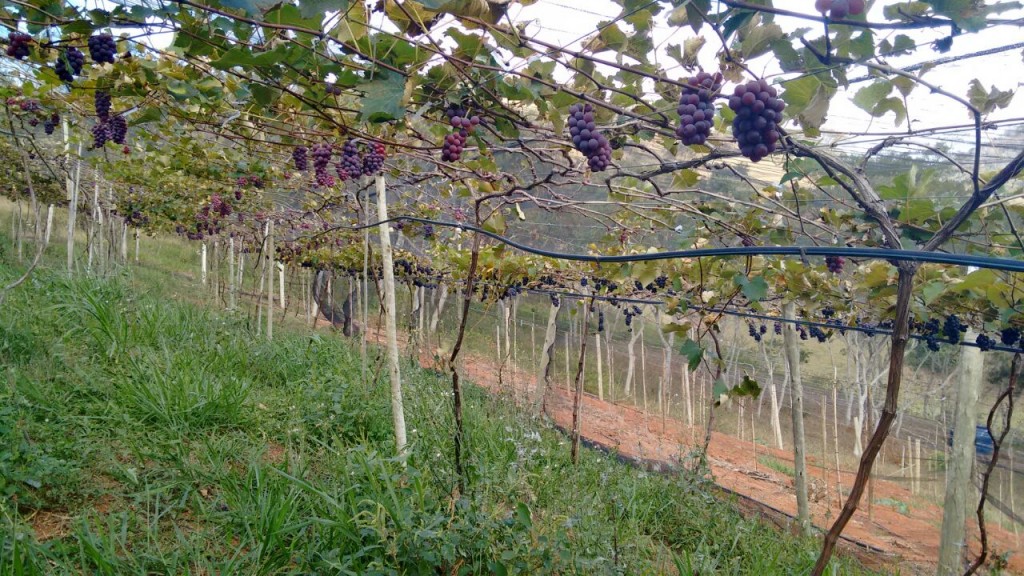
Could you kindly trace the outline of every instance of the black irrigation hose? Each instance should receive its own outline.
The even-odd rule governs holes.
[[[336,226],[326,231],[344,229],[357,231],[393,222],[414,222],[468,230],[482,234],[521,251],[554,259],[598,263],[624,263],[685,258],[736,256],[828,256],[935,263],[968,266],[1013,272],[1024,272],[1024,260],[944,253],[928,251],[879,248],[828,247],[812,246],[765,246],[698,249],[626,255],[606,256],[555,252],[525,245],[490,231],[468,224],[407,216],[397,216],[386,220],[359,226]]]
[[[774,322],[787,323],[803,326],[816,327],[832,330],[862,332],[872,336],[876,335],[891,336],[892,330],[878,328],[824,323],[811,320],[789,319],[778,317],[731,310],[723,308],[704,307],[687,304],[689,309]],[[542,289],[527,289],[531,292],[541,294],[553,294],[569,298],[582,299],[592,299],[607,301],[651,305],[665,305],[663,300],[643,300],[602,296],[579,295],[575,293],[560,291],[550,291]],[[987,347],[988,350],[1012,352],[1024,352],[1024,349],[994,344]],[[964,346],[981,347],[977,343],[962,341],[957,344]],[[924,341],[928,340],[925,336],[910,334],[910,338]],[[939,340],[943,344],[952,344],[947,341]]]
[[[900,250],[877,248],[823,247],[739,247],[674,251],[628,255],[604,256],[554,252],[524,245],[493,232],[472,225],[407,216],[397,216],[387,220],[353,227],[339,226],[327,230],[346,229],[356,231],[389,223],[404,221],[443,226],[474,231],[522,251],[555,259],[602,263],[620,263],[685,258],[770,255],[793,256],[844,256],[854,258],[880,259],[938,263],[977,267],[1014,272],[1024,272],[1024,261],[1002,258],[997,258],[913,250]],[[691,308],[713,313],[836,330],[851,331],[891,336],[894,331],[886,329],[830,324],[806,320],[790,319],[721,309],[700,307],[687,304]],[[588,298],[629,303],[659,305],[665,302],[657,300],[640,300],[624,298],[583,295],[568,292],[550,291],[546,293],[575,298]],[[1020,352],[1024,350],[1007,346],[992,344],[987,349],[1010,352]],[[982,347],[976,343],[963,341],[956,344],[964,346]],[[910,339],[927,340],[924,336],[910,334]],[[530,288],[530,292],[543,293],[547,291]],[[323,235],[326,231],[314,235]]]

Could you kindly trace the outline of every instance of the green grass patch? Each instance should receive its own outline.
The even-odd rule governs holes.
[[[760,521],[744,519],[733,505],[711,497],[705,477],[653,475],[587,450],[576,467],[570,462],[568,442],[561,434],[521,415],[504,400],[469,385],[465,399],[468,493],[454,497],[451,402],[447,377],[409,365],[402,366],[411,453],[405,461],[395,459],[387,380],[362,383],[358,347],[339,337],[283,328],[270,343],[256,336],[241,316],[218,313],[167,297],[155,273],[107,279],[75,278],[44,269],[8,297],[0,318],[0,575],[43,574],[665,574],[804,574],[815,561],[818,543],[785,535]],[[846,558],[835,561],[835,574],[868,574]],[[0,261],[0,283],[14,277],[21,269]],[[42,526],[41,518],[62,518],[57,526]],[[371,374],[387,373],[371,360]]]
[[[781,461],[773,456],[767,455],[761,455],[757,457],[758,463],[770,469],[774,470],[787,476],[794,477],[795,475],[795,471],[792,467]]]

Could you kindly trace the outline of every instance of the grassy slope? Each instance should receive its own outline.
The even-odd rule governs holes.
[[[0,314],[0,574],[397,574],[442,573],[606,573],[651,574],[677,571],[723,574],[803,574],[814,560],[816,543],[796,540],[758,522],[744,520],[731,505],[710,498],[699,479],[650,476],[594,452],[585,452],[577,469],[571,466],[562,436],[516,416],[505,403],[470,386],[466,407],[472,493],[452,503],[451,426],[447,381],[427,371],[405,366],[406,410],[413,449],[406,468],[394,459],[386,381],[362,386],[358,352],[341,339],[283,328],[272,344],[256,339],[239,316],[221,314],[169,297],[176,280],[151,270],[109,280],[67,279],[58,272],[42,270],[9,297]],[[9,251],[0,251],[0,284],[18,275]],[[845,561],[837,572],[863,573]],[[54,536],[40,543],[36,530]]]

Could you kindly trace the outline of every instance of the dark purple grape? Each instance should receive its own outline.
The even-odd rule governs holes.
[[[30,44],[33,38],[29,35],[21,32],[11,32],[8,39],[9,43],[6,52],[7,56],[20,60],[29,56],[31,51]]]
[[[113,64],[115,62],[116,48],[116,42],[110,33],[102,33],[88,38],[88,47],[90,56],[95,63],[109,63]]]

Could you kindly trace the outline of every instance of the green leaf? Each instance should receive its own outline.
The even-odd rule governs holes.
[[[361,101],[360,115],[365,121],[376,122],[398,119],[405,115],[406,109],[403,102],[406,84],[406,79],[398,74],[390,73],[381,73],[376,79],[363,86],[365,94]]]
[[[715,380],[712,387],[712,398],[714,401],[714,406],[720,406],[721,402],[729,397],[729,389],[723,378]]]
[[[986,93],[982,85],[979,80],[975,79],[970,82],[968,94],[969,101],[984,114],[988,114],[997,108],[1001,109],[1007,107],[1012,101],[1014,94],[1013,90],[1001,91],[994,87],[994,86]]]
[[[887,80],[879,80],[857,91],[852,101],[860,108],[868,113],[872,113],[875,108],[883,98],[887,97],[891,92],[893,87],[892,83]]]
[[[770,23],[753,27],[746,35],[741,42],[741,49],[745,58],[751,59],[766,53],[771,47],[772,42],[786,36],[778,24]]]
[[[750,397],[755,398],[761,393],[761,388],[756,380],[754,380],[747,375],[744,375],[742,382],[737,386],[730,390],[730,395],[733,397]]]
[[[530,509],[525,503],[519,502],[516,507],[516,520],[519,525],[525,528],[532,528],[532,519]]]
[[[301,0],[299,4],[300,11],[302,18],[309,18],[321,16],[327,12],[335,11],[344,12],[348,10],[351,0]]]
[[[681,346],[680,349],[680,353],[684,356],[688,358],[688,367],[690,371],[696,370],[699,366],[703,358],[704,350],[699,343],[691,339],[687,338]]]
[[[738,286],[745,297],[752,302],[758,301],[766,297],[768,290],[768,284],[762,276],[756,276],[752,280],[740,274],[736,274],[733,278],[734,283]]]
[[[806,76],[783,83],[785,90],[781,97],[787,104],[788,110],[795,111],[797,120],[808,136],[816,136],[819,128],[824,121],[828,110],[830,100],[835,93],[837,85],[834,80],[827,78],[827,82],[822,80],[822,75],[816,74]]]
[[[688,169],[678,171],[673,174],[673,187],[681,189],[690,188],[694,187],[699,182],[699,174],[694,170]]]

